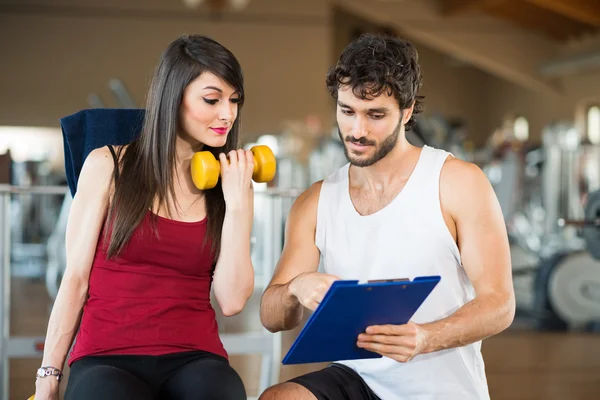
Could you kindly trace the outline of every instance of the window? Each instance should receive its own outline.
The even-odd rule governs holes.
[[[587,137],[590,143],[595,144],[600,144],[600,106],[596,105],[588,107],[586,119],[587,133]]]
[[[519,116],[514,120],[513,127],[514,134],[516,139],[522,142],[528,141],[529,135],[529,126],[528,121],[524,116]]]
[[[0,154],[6,153],[10,149],[11,159],[16,162],[33,161],[42,161],[52,159],[62,162],[64,152],[63,147],[63,141],[60,128],[33,127],[21,126],[0,126]]]

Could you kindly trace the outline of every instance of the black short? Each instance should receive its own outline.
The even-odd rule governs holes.
[[[313,372],[294,378],[288,381],[301,385],[307,389],[319,400],[380,400],[361,377],[353,369],[341,364],[334,363],[321,370]]]
[[[122,400],[142,400],[165,399],[198,400],[202,399],[227,400],[246,400],[246,394],[242,380],[225,358],[211,353],[200,351],[195,351],[157,356],[117,355],[85,357],[72,364],[70,371],[64,400],[97,400],[101,399]]]

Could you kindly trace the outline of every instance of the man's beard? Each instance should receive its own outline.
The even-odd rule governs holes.
[[[345,155],[351,165],[359,167],[365,167],[370,166],[382,159],[393,150],[398,140],[401,129],[401,123],[399,122],[397,126],[389,136],[385,138],[381,144],[377,144],[377,142],[368,140],[364,137],[357,139],[351,136],[347,136],[344,140],[338,125],[338,134],[342,142],[350,142],[364,145],[375,146],[375,153],[369,158],[365,159],[359,158],[353,154],[350,153],[346,145],[344,143],[344,149]]]

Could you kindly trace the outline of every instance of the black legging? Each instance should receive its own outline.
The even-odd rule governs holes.
[[[159,356],[132,356],[128,355],[89,357],[76,361],[71,368],[64,400],[98,400],[102,399],[121,400],[197,400],[201,399],[238,400],[246,400],[246,393],[240,377],[224,358],[210,353],[202,352],[189,352]]]

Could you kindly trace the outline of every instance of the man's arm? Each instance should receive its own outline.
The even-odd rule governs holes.
[[[463,266],[476,292],[476,297],[448,317],[434,322],[418,325],[411,322],[405,325],[369,327],[365,335],[360,335],[358,341],[359,346],[404,362],[409,360],[419,353],[428,353],[450,348],[463,346],[486,338],[501,332],[511,324],[514,316],[515,305],[509,244],[504,219],[496,196],[487,178],[477,166],[457,159],[449,159],[444,166],[440,181],[440,196],[443,210],[450,213],[456,225],[457,239]]]
[[[503,215],[495,193],[488,179],[476,165],[451,158],[446,164],[441,175],[441,195],[442,207],[448,210],[455,221],[457,232],[457,239],[463,266],[475,290],[476,297],[447,318],[422,326],[429,334],[425,352],[429,352],[466,345],[499,333],[509,327],[513,320],[515,309],[515,304],[509,243]]]
[[[298,197],[291,208],[286,224],[285,241],[283,249],[272,279],[261,299],[260,315],[262,324],[271,332],[292,329],[299,324],[303,316],[303,306],[301,300],[310,308],[314,309],[323,296],[319,297],[319,293],[325,292],[329,287],[324,279],[325,274],[317,274],[320,257],[320,253],[315,243],[315,238],[318,200],[321,186],[321,182],[317,182]],[[305,288],[314,292],[313,301],[316,305],[312,307],[297,294]],[[296,280],[301,275],[309,279]]]

